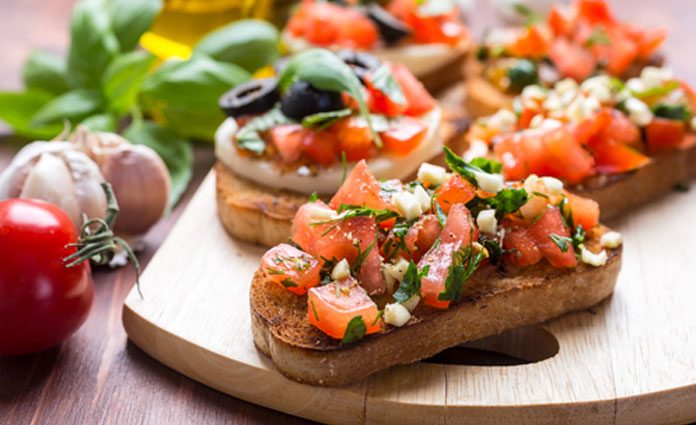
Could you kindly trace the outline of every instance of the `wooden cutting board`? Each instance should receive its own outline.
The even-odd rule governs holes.
[[[533,359],[559,352],[547,360],[516,366],[471,366],[423,363],[391,368],[349,388],[327,389],[299,384],[280,375],[269,360],[254,348],[250,327],[248,285],[263,250],[229,238],[217,220],[214,193],[214,177],[211,172],[142,277],[143,299],[133,290],[126,300],[123,316],[125,328],[132,341],[155,358],[183,374],[230,395],[294,415],[331,423],[527,423],[592,423],[605,424],[676,423],[696,420],[696,230],[695,220],[696,190],[685,193],[673,193],[615,225],[625,236],[624,265],[614,296],[592,310],[572,314],[543,325],[482,342],[478,345],[522,358]]]

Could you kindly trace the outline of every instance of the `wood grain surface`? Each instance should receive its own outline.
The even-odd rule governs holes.
[[[0,424],[86,424],[109,423],[119,424],[142,423],[152,424],[171,423],[307,423],[300,419],[268,410],[233,398],[199,384],[163,366],[127,341],[121,322],[122,303],[132,285],[133,275],[129,268],[115,271],[99,270],[95,272],[96,299],[90,318],[80,331],[60,347],[36,355],[16,358],[0,358]],[[18,89],[21,85],[21,66],[30,50],[37,47],[63,53],[68,41],[67,25],[73,0],[0,0],[0,89]],[[696,58],[692,55],[696,16],[696,4],[691,0],[614,0],[615,7],[622,16],[642,24],[670,26],[672,35],[664,49],[675,71],[692,83],[696,82]],[[165,237],[212,163],[212,152],[205,148],[197,148],[195,178],[186,196],[174,213],[154,228],[147,237],[147,248],[140,260],[146,264]],[[0,127],[0,171],[6,166],[16,148],[13,140]],[[663,378],[656,373],[642,374],[644,387]],[[663,302],[637,296],[621,301],[646,303]],[[473,23],[478,34],[486,24],[488,19],[477,17]],[[661,284],[669,283],[660,275],[653,273],[653,277]],[[631,410],[631,404],[624,404],[616,408]],[[665,291],[664,296],[670,298],[680,296]],[[456,389],[464,396],[468,388]],[[485,10],[486,1],[478,0]],[[684,246],[664,249],[688,249]],[[658,406],[668,411],[670,406]],[[643,353],[649,359],[651,353]],[[634,318],[645,321],[649,318]]]

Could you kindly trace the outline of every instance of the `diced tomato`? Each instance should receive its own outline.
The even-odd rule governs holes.
[[[655,117],[652,121],[646,128],[646,139],[649,152],[654,155],[660,154],[670,150],[680,145],[685,137],[686,131],[684,122],[676,120]]]
[[[334,134],[327,131],[309,131],[307,135],[303,140],[304,152],[306,156],[313,161],[325,167],[328,167],[338,161],[339,142],[337,138]]]
[[[613,110],[609,108],[604,108],[593,116],[574,126],[573,131],[573,136],[579,144],[584,145],[588,144],[592,138],[593,138],[611,123]]]
[[[351,10],[347,14],[345,8],[343,14],[340,18],[340,25],[337,36],[337,44],[348,48],[369,49],[373,47],[379,40],[379,33],[377,27],[370,19],[359,13]]]
[[[534,240],[529,234],[527,229],[522,228],[507,231],[503,242],[503,249],[510,251],[506,254],[505,258],[512,263],[519,266],[526,266],[536,264],[543,258],[543,254],[538,249]]]
[[[576,3],[577,5],[578,17],[587,21],[592,24],[606,24],[614,22],[614,18],[609,6],[605,0],[580,0]]]
[[[440,242],[438,246],[427,253],[418,263],[419,270],[429,265],[429,272],[421,281],[421,295],[425,304],[441,309],[449,308],[450,301],[438,299],[440,294],[445,290],[445,282],[455,253],[461,248],[467,247],[474,241],[478,239],[478,231],[468,210],[463,204],[454,205],[448,215],[447,222],[440,235]]]
[[[387,95],[375,87],[371,81],[372,77],[368,76],[367,80],[368,94],[367,101],[368,99],[368,106],[371,112],[385,115],[389,117],[393,117],[403,115],[408,109],[408,102],[399,103],[395,102]]]
[[[423,85],[406,67],[400,64],[392,64],[392,75],[401,88],[403,93],[406,98],[408,104],[408,108],[405,112],[406,115],[415,116],[419,116],[431,110],[436,106],[436,102]]]
[[[384,146],[386,150],[400,156],[409,154],[412,151],[422,142],[428,132],[428,128],[422,121],[409,117],[405,117],[390,127],[387,131],[380,133]]]
[[[579,183],[589,176],[594,174],[594,161],[592,157],[573,137],[567,127],[561,127],[547,133],[543,138],[544,144],[547,150],[548,160],[546,167],[549,172],[548,175],[560,178],[572,184]]]
[[[307,203],[301,206],[296,213],[292,221],[291,234],[291,239],[305,251],[313,255],[318,258],[316,254],[315,244],[319,236],[329,228],[332,224],[317,224],[318,222],[325,221],[327,217],[333,217],[337,212],[320,200],[311,203]]]
[[[527,177],[528,171],[524,157],[524,153],[520,141],[523,136],[519,133],[510,133],[501,135],[495,138],[494,151],[495,155],[503,165],[503,173],[509,180],[522,180]]]
[[[578,81],[582,81],[588,78],[594,71],[597,63],[592,54],[579,45],[571,42],[564,38],[559,38],[553,41],[549,49],[549,56],[556,67],[562,75],[572,78]]]
[[[272,143],[275,147],[280,155],[283,162],[288,163],[296,162],[301,156],[303,148],[303,141],[309,131],[298,124],[290,124],[288,125],[281,125],[273,127],[269,132]]]
[[[606,68],[609,73],[616,76],[622,76],[635,60],[638,55],[638,48],[637,44],[624,35],[615,35],[611,37],[611,41],[608,47],[608,55]]]
[[[511,45],[507,46],[507,49],[511,55],[526,58],[538,58],[546,56],[549,48],[549,41],[547,37],[537,25],[533,25],[525,28],[522,33]]]
[[[549,207],[544,214],[527,229],[529,235],[535,242],[536,246],[553,267],[575,267],[577,262],[572,245],[569,243],[568,248],[564,253],[552,239],[550,235],[556,235],[560,237],[570,237],[569,229],[564,224],[559,209],[554,207]]]
[[[392,205],[380,196],[380,184],[369,169],[364,160],[357,163],[346,177],[345,181],[333,197],[328,205],[337,210],[342,204],[358,206],[366,206],[375,209],[393,209]]]
[[[548,19],[548,23],[555,35],[560,36],[566,36],[572,33],[574,27],[574,23],[566,7],[559,5],[553,5],[550,11]]]
[[[436,200],[445,213],[449,213],[451,208],[457,204],[465,204],[475,197],[476,193],[476,188],[468,181],[463,178],[458,174],[454,174],[435,191]]]
[[[645,30],[638,41],[638,56],[642,59],[648,59],[665,41],[668,35],[668,30],[663,27],[662,27]]]
[[[330,128],[331,132],[336,135],[339,141],[339,151],[344,152],[348,161],[357,161],[371,158],[377,155],[377,149],[374,143],[371,131],[367,122],[364,118],[357,116],[350,116],[339,121]]]
[[[591,230],[599,224],[600,210],[599,205],[596,201],[569,193],[567,195],[568,203],[573,219],[574,225],[581,225],[586,230]]]
[[[320,276],[321,266],[319,261],[310,255],[288,244],[279,244],[268,251],[264,254],[261,260],[261,268],[264,272],[267,278],[282,287],[296,294],[301,295],[305,294],[309,288],[316,286],[320,280]]]
[[[372,300],[361,286],[353,278],[344,280],[313,288],[309,292],[307,317],[310,323],[326,334],[336,339],[343,339],[349,324],[354,318],[360,316],[365,324],[367,334],[377,333],[381,328],[381,322],[377,305]]]
[[[639,145],[641,137],[640,130],[628,117],[617,110],[611,108],[610,113],[610,118],[600,132],[599,137],[603,140],[609,140],[620,143],[630,145]],[[591,142],[590,147],[594,146],[597,142]]]
[[[335,44],[350,48],[371,49],[379,39],[379,33],[374,23],[358,11],[327,2],[319,2],[304,0],[290,19],[287,26],[289,32],[297,37],[301,37],[314,45],[329,46]]]
[[[441,231],[441,227],[435,215],[431,214],[425,214],[420,217],[416,223],[411,226],[401,241],[395,234],[393,230],[388,234],[381,246],[380,250],[383,257],[388,258],[393,258],[398,256],[418,262],[436,241],[439,236]]]
[[[304,23],[304,29],[302,36],[312,44],[328,46],[336,42],[339,31],[339,27],[337,24],[336,15],[341,13],[342,9],[338,6],[327,2],[321,2],[312,4],[306,3],[301,7],[307,7],[306,15]]]
[[[415,15],[408,22],[412,28],[413,32],[413,38],[417,43],[424,44],[433,44],[438,43],[456,46],[465,39],[469,38],[469,33],[466,27],[460,22],[450,19],[446,16],[438,16],[424,17]]]
[[[627,172],[641,167],[650,162],[650,159],[646,156],[627,145],[611,141],[607,141],[593,147],[592,149],[595,166],[596,171],[601,174],[611,174]]]
[[[532,120],[537,114],[537,111],[529,108],[524,108],[520,114],[518,121],[518,129],[524,129],[529,128]]]

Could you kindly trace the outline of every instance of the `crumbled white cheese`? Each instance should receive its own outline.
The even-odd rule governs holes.
[[[496,174],[491,174],[483,172],[476,172],[476,170],[473,174],[479,186],[483,191],[491,193],[496,193],[503,188],[503,179],[502,175]]]
[[[306,206],[308,216],[312,222],[320,222],[331,221],[337,217],[337,212],[334,210],[319,206],[320,205],[311,204]]]
[[[509,132],[513,130],[517,122],[517,116],[511,111],[505,109],[501,109],[487,119],[487,125],[492,128],[500,132],[505,133]]]
[[[652,66],[647,66],[641,71],[640,78],[642,81],[645,88],[649,89],[663,86],[667,82],[673,79],[673,75],[671,71],[667,68],[660,68]]]
[[[470,162],[474,159],[480,157],[484,157],[488,156],[489,150],[488,144],[484,141],[479,139],[475,139],[470,142],[469,147],[463,154],[463,159],[468,162]]]
[[[421,204],[414,194],[407,192],[399,192],[392,195],[391,201],[401,215],[410,220],[411,219],[419,217],[422,212]]]
[[[608,257],[606,251],[602,250],[600,253],[596,254],[590,251],[583,245],[581,245],[581,260],[585,263],[591,265],[595,267],[599,267],[603,266],[607,263]]]
[[[397,327],[401,327],[409,321],[411,317],[409,310],[401,304],[397,303],[390,303],[385,306],[384,311],[383,318],[386,323]]]
[[[427,191],[420,185],[416,185],[413,191],[414,196],[416,197],[419,202],[421,206],[421,211],[427,211],[431,206],[431,198]]]
[[[479,212],[476,220],[480,231],[487,234],[495,234],[497,231],[497,220],[495,214],[496,211],[493,209],[487,209]]]
[[[638,78],[632,78],[627,81],[626,80],[625,87],[630,91],[636,93],[640,93],[645,91],[646,87],[642,79]]]
[[[555,114],[561,111],[564,107],[564,103],[563,99],[559,94],[551,93],[542,105],[545,110],[549,111],[550,114],[555,116]]]
[[[413,312],[419,303],[421,299],[420,295],[416,294],[414,294],[408,299],[402,303],[401,303],[408,311]]]
[[[529,85],[524,88],[521,94],[522,103],[526,105],[530,103],[533,105],[538,102],[542,102],[546,99],[547,95],[546,91],[542,87],[538,85]]]
[[[392,293],[396,290],[395,285],[396,285],[396,281],[391,274],[390,274],[385,266],[383,266],[382,269],[382,274],[385,280],[387,291],[388,293]]]
[[[566,114],[567,118],[572,122],[577,124],[582,122],[589,118],[601,109],[601,105],[598,99],[593,96],[577,96],[570,104],[567,109]]]
[[[551,130],[562,127],[563,123],[560,121],[555,119],[549,118],[542,120],[540,127],[538,127],[544,130]]]
[[[651,122],[653,118],[653,114],[647,104],[637,98],[631,97],[625,101],[624,105],[629,114],[629,118],[638,126],[646,126]]]
[[[548,194],[552,196],[556,196],[561,195],[563,190],[564,186],[562,181],[556,178],[552,177],[542,177],[541,180],[546,187]]]
[[[402,258],[398,258],[400,259],[395,263],[388,263],[384,265],[385,271],[388,274],[397,281],[402,281],[407,270],[409,265],[409,262]]]
[[[345,259],[343,259],[335,265],[331,273],[332,279],[336,281],[345,279],[350,277],[350,267],[348,261]]]
[[[529,127],[532,128],[539,128],[542,124],[545,118],[543,114],[536,114],[530,121]]]
[[[426,184],[435,185],[440,185],[446,180],[447,176],[447,172],[445,168],[438,166],[425,162],[420,167],[418,171],[417,178],[422,182]]]
[[[554,87],[554,91],[561,95],[564,95],[569,93],[575,96],[578,91],[578,85],[576,81],[571,78],[565,78],[557,83]]]
[[[622,243],[622,237],[621,233],[614,231],[609,231],[601,236],[600,240],[602,247],[611,249],[619,247]]]
[[[586,94],[595,98],[601,103],[605,103],[610,101],[612,97],[611,90],[611,81],[609,76],[605,75],[602,75],[593,77],[586,80],[581,84],[581,90],[586,93]]]

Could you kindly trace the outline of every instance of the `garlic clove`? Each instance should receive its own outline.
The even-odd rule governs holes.
[[[75,191],[72,176],[70,170],[66,164],[57,154],[49,153],[45,153],[40,155],[38,160],[28,173],[22,187],[19,197],[24,198],[40,199],[58,206],[68,215],[76,226],[80,227],[82,222],[80,207]]]
[[[29,171],[38,160],[42,153],[57,153],[72,148],[71,144],[64,142],[34,142],[26,146],[19,151],[5,170],[0,175],[0,200],[18,197],[21,193],[22,187]]]
[[[101,183],[105,180],[98,166],[88,156],[81,152],[74,150],[67,150],[63,152],[63,158],[70,170],[74,184],[74,191],[77,197],[81,212],[89,218],[106,217],[107,200]]]

